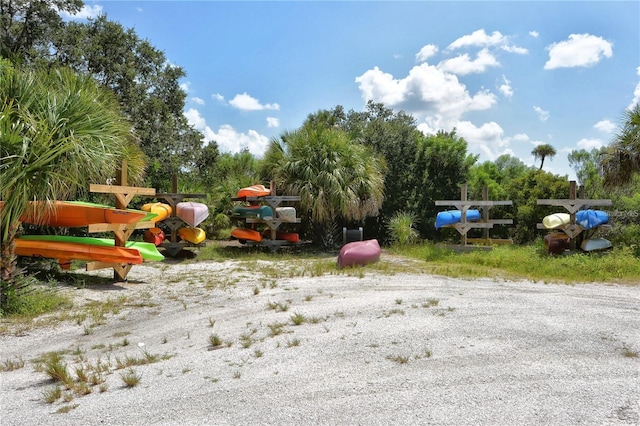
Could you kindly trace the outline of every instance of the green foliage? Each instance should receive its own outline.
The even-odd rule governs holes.
[[[632,108],[624,110],[623,125],[617,132],[614,139],[603,153],[601,165],[604,172],[604,182],[607,187],[623,186],[628,184],[634,175],[640,173],[640,104],[637,104]]]
[[[274,139],[265,156],[263,170],[263,176],[269,176],[275,183],[279,195],[297,195],[301,197],[300,205],[301,215],[305,221],[311,221],[316,242],[330,243],[332,239],[323,237],[334,228],[337,221],[345,223],[363,221],[366,217],[377,215],[382,202],[384,190],[383,161],[363,145],[353,142],[345,131],[335,128],[314,127],[307,126],[297,131],[284,133],[279,140]]]
[[[576,174],[578,184],[584,186],[585,190],[585,198],[605,198],[604,188],[603,190],[604,180],[600,165],[600,160],[605,150],[605,148],[599,150],[595,149],[589,152],[583,149],[579,150],[573,150],[568,156],[569,165],[572,167]]]
[[[533,149],[531,153],[535,159],[540,159],[541,162],[539,170],[542,170],[544,162],[546,158],[552,159],[556,155],[556,151],[554,147],[548,144],[542,144],[537,146]]]
[[[467,144],[465,140],[457,136],[455,130],[451,132],[439,132],[435,135],[426,136],[419,141],[415,165],[416,170],[421,171],[419,182],[416,186],[414,195],[416,212],[419,222],[420,233],[423,237],[432,238],[437,235],[433,225],[438,210],[435,205],[436,200],[460,199],[460,185],[466,182],[471,166],[477,161],[477,156],[467,154]]]
[[[395,213],[387,222],[387,227],[390,238],[393,243],[404,245],[416,243],[420,237],[414,226],[415,226],[416,219],[415,214],[401,211]]]
[[[556,212],[557,207],[546,206],[537,204],[537,199],[565,199],[569,197],[569,186],[566,176],[562,177],[540,170],[530,169],[525,173],[509,182],[506,186],[506,190],[509,197],[513,202],[512,210],[516,214],[510,213],[504,217],[514,219],[514,224],[511,229],[513,241],[520,244],[534,241],[538,235],[537,226],[545,216]]]
[[[528,279],[536,281],[568,283],[595,282],[613,282],[637,284],[640,273],[640,263],[629,248],[621,247],[600,255],[596,254],[591,255],[578,253],[564,256],[552,256],[546,253],[539,238],[536,243],[523,246],[512,245],[494,246],[492,251],[477,250],[466,253],[458,253],[448,250],[440,249],[429,243],[411,246],[392,246],[391,252],[426,261],[427,266],[421,268],[424,272],[459,277],[485,277],[497,279]]]
[[[138,36],[133,29],[125,29],[121,24],[107,19],[106,14],[85,23],[71,21],[53,35],[52,40],[53,63],[73,68],[78,72],[88,75],[114,92],[126,115],[132,123],[141,148],[150,159],[147,175],[147,185],[155,188],[160,192],[169,192],[172,175],[207,169],[217,156],[217,146],[211,142],[205,151],[202,146],[202,134],[192,128],[184,115],[186,94],[178,82],[186,75],[183,69],[170,63],[162,52]]]

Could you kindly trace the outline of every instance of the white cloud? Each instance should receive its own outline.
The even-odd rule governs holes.
[[[498,89],[503,96],[507,98],[511,98],[513,95],[513,90],[511,86],[511,81],[507,79],[505,75],[502,75],[502,84],[499,85]]]
[[[186,82],[180,83],[179,87],[186,93],[190,92],[189,91],[190,85],[191,83],[188,81]]]
[[[216,93],[211,95],[211,98],[220,102],[224,102],[225,100],[224,96],[218,93]]]
[[[552,44],[546,48],[549,50],[549,60],[544,64],[544,69],[549,69],[575,67],[590,67],[595,65],[604,58],[610,58],[613,54],[611,43],[600,37],[587,34],[571,34],[567,40]]]
[[[72,15],[65,11],[61,12],[60,13],[63,18],[71,20],[86,20],[90,18],[95,18],[99,16],[102,12],[103,8],[101,5],[96,5],[90,6],[84,5],[78,13]]]
[[[472,34],[462,36],[450,44],[447,48],[447,50],[452,50],[465,47],[480,47],[501,45],[506,43],[508,39],[498,31],[494,31],[491,35],[486,34],[485,29],[475,30]]]
[[[465,112],[477,110],[485,110],[491,108],[497,101],[496,95],[486,90],[482,90],[472,96],[454,74],[445,72],[434,66],[424,63],[412,68],[407,76],[401,79],[395,79],[391,74],[383,72],[377,67],[367,71],[354,79],[359,86],[364,101],[371,100],[382,103],[388,107],[401,109],[413,115],[418,119],[425,118],[426,122],[421,128],[426,129],[451,129]]]
[[[599,139],[594,139],[584,138],[577,142],[578,147],[587,151],[590,151],[594,149],[598,149],[602,147],[604,145],[602,141]]]
[[[547,121],[550,115],[549,111],[546,111],[541,108],[537,106],[534,106],[533,109],[537,114],[540,121],[544,122]]]
[[[602,120],[597,123],[593,126],[596,129],[605,133],[611,133],[617,128],[616,124],[611,121],[607,119],[606,120]]]
[[[201,105],[205,105],[205,101],[202,99],[198,97],[192,97],[191,100],[193,102],[196,104]]]
[[[278,118],[272,117],[267,117],[267,127],[272,128],[276,128],[280,127],[280,121]]]
[[[457,57],[445,60],[439,63],[437,67],[445,72],[450,72],[459,75],[465,75],[473,73],[482,73],[489,67],[497,67],[501,65],[499,63],[495,58],[487,49],[483,49],[478,52],[476,59],[472,60],[468,54],[459,55]]]
[[[428,44],[428,45],[423,46],[420,51],[420,52],[415,55],[416,61],[417,62],[423,62],[427,60],[429,58],[433,56],[438,52],[438,48],[437,46],[432,44]]]
[[[538,31],[533,30],[529,32],[529,35],[534,38],[538,38],[539,36],[539,35]]]
[[[269,138],[260,134],[254,130],[250,130],[246,133],[242,133],[235,130],[232,126],[227,124],[221,126],[216,133],[206,124],[206,120],[201,115],[198,110],[192,108],[187,111],[184,114],[187,119],[189,124],[203,133],[205,144],[214,140],[221,152],[237,153],[247,148],[253,155],[262,156],[268,147],[269,142]]]
[[[459,121],[456,126],[457,134],[465,139],[468,143],[469,151],[474,152],[481,152],[484,158],[491,160],[495,160],[500,155],[504,154],[508,147],[510,140],[504,137],[504,131],[501,126],[494,122],[485,123],[479,128],[469,121]]]
[[[627,108],[628,109],[630,110],[634,108],[636,104],[640,103],[640,81],[636,86],[634,92],[634,97],[632,101]],[[636,70],[639,77],[640,75],[640,66]]]
[[[272,104],[262,104],[256,99],[249,95],[246,92],[242,94],[237,94],[233,99],[229,101],[229,104],[238,109],[245,111],[272,110],[279,110],[280,106],[276,103]]]

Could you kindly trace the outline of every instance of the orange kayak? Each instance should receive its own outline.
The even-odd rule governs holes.
[[[237,193],[237,198],[250,197],[257,197],[266,196],[270,195],[270,190],[263,185],[254,185],[240,189]]]
[[[262,235],[257,231],[251,229],[243,228],[236,228],[231,232],[231,236],[241,241],[239,242],[247,241],[251,241],[258,242],[262,241]]]
[[[37,202],[31,202],[28,209],[20,218],[21,222],[41,225],[67,227],[80,227],[100,223],[127,224],[132,224],[142,220],[147,216],[147,213],[142,211],[118,209],[89,203],[80,203],[57,201],[55,203],[49,202]],[[46,209],[51,212],[38,220],[37,210]]]
[[[99,246],[87,244],[66,242],[35,240],[27,240],[19,238],[15,240],[15,253],[20,256],[39,257],[58,259],[61,265],[67,265],[72,260],[97,261],[112,263],[141,264],[143,260],[140,252],[136,249],[122,247],[108,246]]]
[[[297,233],[281,231],[276,231],[275,240],[283,240],[295,243],[299,243],[300,241],[299,234]],[[272,234],[270,229],[265,229],[262,234],[263,238],[271,239]]]

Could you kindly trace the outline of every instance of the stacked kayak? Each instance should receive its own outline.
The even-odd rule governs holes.
[[[253,218],[267,220],[271,220],[273,217],[273,209],[268,206],[258,206],[251,205],[249,206],[238,206],[234,207],[232,212],[232,216],[236,217],[247,218]]]
[[[581,226],[586,230],[592,229],[602,225],[608,223],[609,219],[608,213],[600,210],[593,210],[590,209],[586,210],[580,210],[576,212],[575,216],[577,224]],[[567,224],[570,222],[570,215],[567,213],[556,213],[544,217],[542,222],[546,229],[555,229]]]
[[[159,202],[154,203],[150,203],[144,204],[141,208],[142,211],[150,212],[156,214],[156,216],[153,220],[153,222],[159,222],[164,220],[171,215],[172,211],[171,205]]]
[[[179,229],[178,232],[179,237],[183,240],[193,244],[199,244],[205,241],[206,237],[206,233],[203,229],[196,227],[185,227]]]
[[[39,245],[41,253],[45,253],[50,250],[47,246],[56,244],[57,249],[67,249],[70,253],[90,251],[84,246],[96,246],[108,248],[122,248],[116,247],[114,239],[104,238],[85,237],[50,235],[23,235],[16,239],[24,248],[29,247],[35,252]],[[142,259],[150,261],[161,261],[165,258],[157,249],[154,244],[143,242],[127,241],[124,248],[138,251]],[[98,258],[81,259],[70,255],[69,259],[109,261],[104,259]],[[55,256],[47,256],[35,253],[36,256],[59,258]],[[106,253],[110,252],[107,249]]]
[[[258,184],[254,185],[240,189],[237,193],[237,198],[256,197],[261,197],[270,195],[271,191],[263,185]]]
[[[275,233],[275,240],[283,240],[288,241],[294,243],[300,243],[299,233],[281,231],[277,230]],[[262,233],[262,237],[268,239],[272,239],[272,231],[269,229],[265,229]]]
[[[201,223],[207,218],[209,214],[209,210],[207,205],[202,203],[194,202],[179,202],[176,207],[176,215],[180,218],[190,226],[193,227],[197,227]]]
[[[462,216],[461,210],[451,210],[447,211],[444,211],[437,213],[435,225],[435,228],[438,229],[442,227],[454,225],[455,224],[461,222]],[[470,209],[466,211],[466,221],[477,221],[481,219],[481,214],[479,210],[474,209]]]
[[[231,236],[237,239],[242,243],[246,243],[248,241],[261,242],[263,238],[261,233],[255,230],[247,228],[236,228],[231,231]]]
[[[148,212],[131,209],[117,209],[113,207],[98,204],[82,202],[60,201],[51,202],[41,201],[32,201],[26,211],[20,218],[21,222],[38,225],[54,226],[59,227],[82,227],[94,224],[108,223],[115,224],[133,224],[137,222],[155,217]],[[44,210],[45,214],[40,213]]]

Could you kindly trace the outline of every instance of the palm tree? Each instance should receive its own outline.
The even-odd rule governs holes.
[[[126,158],[128,163],[128,174],[133,182],[139,181],[144,171],[143,153],[134,143],[130,124],[123,119],[116,100],[112,93],[100,87],[89,77],[78,76],[68,69],[58,69],[47,71],[22,71],[7,61],[0,61],[0,169],[2,185],[0,195],[3,205],[0,212],[1,226],[0,304],[4,302],[7,288],[14,282],[16,271],[16,258],[14,254],[14,241],[20,225],[19,219],[28,207],[31,200],[56,200],[71,197],[79,190],[87,189],[89,183],[101,183],[114,176],[119,163]],[[52,212],[38,211],[42,218]]]
[[[636,104],[635,107],[625,110],[624,117],[624,124],[615,136],[609,147],[605,149],[601,163],[603,169],[605,181],[605,185],[624,185],[630,181],[632,174],[640,172],[640,104]]]
[[[274,180],[277,188],[287,194],[297,195],[301,197],[300,206],[302,210],[308,212],[316,235],[322,237],[324,245],[328,245],[329,240],[327,233],[331,231],[338,221],[360,221],[369,216],[374,216],[378,213],[384,197],[384,161],[365,146],[351,141],[346,132],[340,129],[321,126],[305,126],[301,129],[293,132],[286,132],[278,139],[273,139],[263,161],[263,174]]]
[[[548,144],[542,144],[537,146],[533,149],[531,153],[534,157],[534,159],[541,159],[540,169],[541,171],[546,157],[547,158],[552,159],[556,155],[556,151],[554,147]]]

